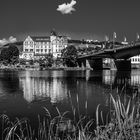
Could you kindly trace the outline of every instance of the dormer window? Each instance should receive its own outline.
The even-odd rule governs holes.
[[[26,42],[25,40],[24,45],[27,46],[28,44],[27,40]]]

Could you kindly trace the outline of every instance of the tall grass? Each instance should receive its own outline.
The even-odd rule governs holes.
[[[96,133],[95,139],[112,140],[136,140],[140,139],[140,122],[139,105],[137,106],[131,104],[132,102],[132,100],[130,99],[127,104],[126,106],[122,103],[120,97],[117,97],[119,98],[115,100],[113,96],[111,94],[111,98],[113,105],[114,109],[111,114],[110,122],[103,126],[99,126],[98,124],[100,123],[97,123],[97,128],[96,126],[95,135]],[[99,115],[96,115],[96,118],[98,122],[97,116],[98,118],[99,116]],[[97,107],[97,111],[98,113],[98,109]]]
[[[140,107],[139,103],[134,105],[133,103],[136,97],[134,97],[128,101],[129,102],[125,105],[124,105],[119,96],[116,100],[111,94],[110,96],[112,103],[112,109],[110,113],[110,117],[109,121],[105,122],[103,118],[103,112],[98,110],[100,110],[100,105],[97,106],[96,113],[96,122],[92,119],[88,119],[88,117],[86,116],[81,116],[80,113],[79,102],[78,93],[76,97],[77,103],[77,109],[73,106],[72,100],[70,101],[72,108],[73,116],[73,120],[70,119],[66,117],[69,112],[67,111],[62,113],[56,106],[56,110],[58,114],[58,115],[54,117],[52,117],[49,111],[45,106],[44,109],[46,113],[46,114],[42,120],[38,115],[38,129],[37,133],[34,129],[33,130],[29,122],[29,120],[25,119],[17,119],[13,122],[4,114],[0,116],[1,120],[1,127],[2,131],[1,136],[1,140],[139,140],[140,138],[140,115],[139,111]],[[87,110],[88,104],[87,100],[85,103],[85,110]],[[78,120],[77,122],[76,118],[76,110],[78,111],[77,114],[79,115]],[[92,131],[93,124],[96,124],[96,128]],[[101,119],[102,123],[101,125],[100,121]],[[70,93],[69,96],[71,96]]]

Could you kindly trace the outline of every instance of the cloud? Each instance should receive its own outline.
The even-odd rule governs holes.
[[[76,3],[76,1],[74,0],[70,1],[72,2],[65,4],[67,3],[64,3],[60,5],[58,5],[57,11],[59,11],[63,14],[71,14],[73,10],[74,12],[75,10],[75,8],[73,7]]]
[[[11,36],[9,38],[9,42],[12,43],[17,42],[17,39],[15,37]]]
[[[15,37],[11,36],[7,39],[3,38],[4,39],[0,40],[0,45],[5,45],[5,44],[17,42],[17,39]]]

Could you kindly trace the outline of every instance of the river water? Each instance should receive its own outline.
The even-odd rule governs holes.
[[[29,118],[32,124],[36,123],[37,118],[38,120],[38,115],[43,116],[45,115],[45,111],[43,107],[47,108],[51,114],[53,116],[57,115],[56,107],[62,112],[68,111],[72,112],[72,106],[79,108],[80,115],[84,115],[87,114],[91,117],[95,117],[95,114],[98,103],[102,111],[106,114],[110,108],[110,93],[115,96],[119,94],[123,97],[132,97],[136,92],[136,94],[140,92],[140,70],[133,70],[130,72],[124,72],[126,71],[120,72],[107,70],[99,71],[69,71],[53,70],[51,71],[0,71],[0,114],[7,114],[11,118],[19,117],[20,118],[24,117]]]

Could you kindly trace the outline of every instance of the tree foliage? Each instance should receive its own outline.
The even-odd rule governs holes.
[[[7,48],[3,48],[1,52],[1,53],[0,57],[1,55],[1,60],[7,62],[9,64],[15,64],[18,60],[19,56],[19,52],[18,48],[14,45],[11,45]]]
[[[48,54],[44,57],[46,58],[40,58],[38,62],[41,68],[42,67],[51,67],[53,64],[54,63],[53,56],[52,54]]]
[[[64,64],[65,64],[69,67],[73,67],[77,66],[77,60],[78,54],[76,49],[75,46],[71,45],[67,47],[68,48],[63,49],[62,54],[62,56]]]
[[[20,65],[26,65],[26,60],[24,59],[19,59]]]
[[[52,54],[49,54],[45,57],[46,61],[46,65],[49,67],[51,67],[53,64],[54,63],[53,56]]]

